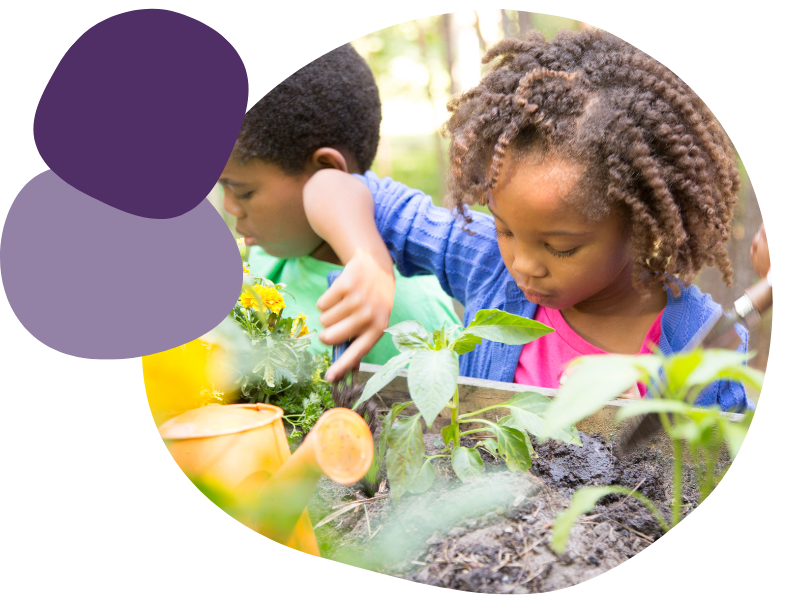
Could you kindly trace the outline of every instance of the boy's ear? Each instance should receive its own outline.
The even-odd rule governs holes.
[[[319,169],[333,168],[345,172],[350,172],[347,161],[343,154],[339,151],[333,148],[328,147],[324,147],[316,150],[310,158],[309,165],[315,173]]]

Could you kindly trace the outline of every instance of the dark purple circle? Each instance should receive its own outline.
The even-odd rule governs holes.
[[[70,47],[48,82],[37,108],[34,124],[35,143],[44,161],[60,178],[85,194],[127,213],[150,218],[173,218],[195,208],[214,186],[230,154],[245,114],[248,92],[246,70],[236,50],[220,34],[199,21],[171,11],[150,9],[122,13],[93,26]]]

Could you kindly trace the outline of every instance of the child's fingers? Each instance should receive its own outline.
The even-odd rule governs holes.
[[[349,315],[331,326],[324,329],[319,335],[320,342],[333,346],[358,337],[363,334],[368,327],[363,318],[359,313]]]
[[[326,328],[332,326],[348,317],[357,313],[362,306],[364,302],[363,298],[357,293],[351,293],[344,297],[337,303],[324,311],[320,313],[319,321],[322,326]]]
[[[323,312],[338,304],[347,295],[348,290],[339,284],[339,280],[336,280],[319,298],[316,305],[319,310]]]
[[[352,370],[358,366],[362,357],[366,355],[380,337],[370,333],[366,333],[353,341],[350,346],[335,363],[333,363],[326,373],[325,377],[327,381],[335,381],[344,377],[347,372]]]

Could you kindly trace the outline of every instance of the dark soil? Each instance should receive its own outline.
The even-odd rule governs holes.
[[[446,460],[436,460],[437,478],[433,486],[426,494],[390,499],[385,492],[370,500],[355,488],[342,487],[324,478],[309,508],[313,523],[318,523],[342,505],[349,509],[316,530],[322,553],[325,557],[421,583],[465,591],[499,593],[525,593],[549,591],[571,586],[606,572],[646,548],[663,534],[654,516],[633,498],[617,495],[604,498],[593,513],[579,520],[573,528],[566,552],[559,557],[550,549],[550,528],[555,518],[566,509],[575,490],[590,485],[623,485],[634,488],[653,500],[669,521],[672,476],[671,459],[649,448],[618,458],[603,436],[581,434],[583,448],[552,441],[533,446],[538,454],[529,472],[513,473],[486,452],[480,452],[486,464],[486,476],[461,484]],[[684,483],[684,514],[695,506],[697,495],[689,476]],[[428,454],[439,453],[442,443],[431,435],[425,435]],[[474,445],[475,441],[463,440],[465,446]]]

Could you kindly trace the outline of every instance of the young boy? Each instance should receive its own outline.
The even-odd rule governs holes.
[[[313,232],[303,210],[302,189],[312,175],[321,169],[335,169],[348,173],[362,174],[371,166],[377,150],[381,112],[378,90],[371,71],[362,57],[348,44],[334,50],[311,63],[280,84],[248,111],[232,154],[219,180],[224,187],[224,209],[237,219],[236,228],[250,248],[249,261],[251,273],[287,285],[286,314],[306,314],[308,328],[322,331],[316,302],[328,288],[327,275],[352,257],[338,257],[329,245]],[[395,273],[394,305],[387,320],[389,325],[408,320],[420,321],[428,330],[460,322],[453,309],[453,304],[433,276],[405,278]],[[381,365],[398,353],[389,336],[383,336],[362,360]],[[359,336],[347,356],[363,354],[378,338],[373,336]],[[311,343],[315,351],[322,352],[327,348],[316,337]],[[374,316],[366,313],[353,317],[366,323]],[[392,293],[385,286],[374,293]]]

